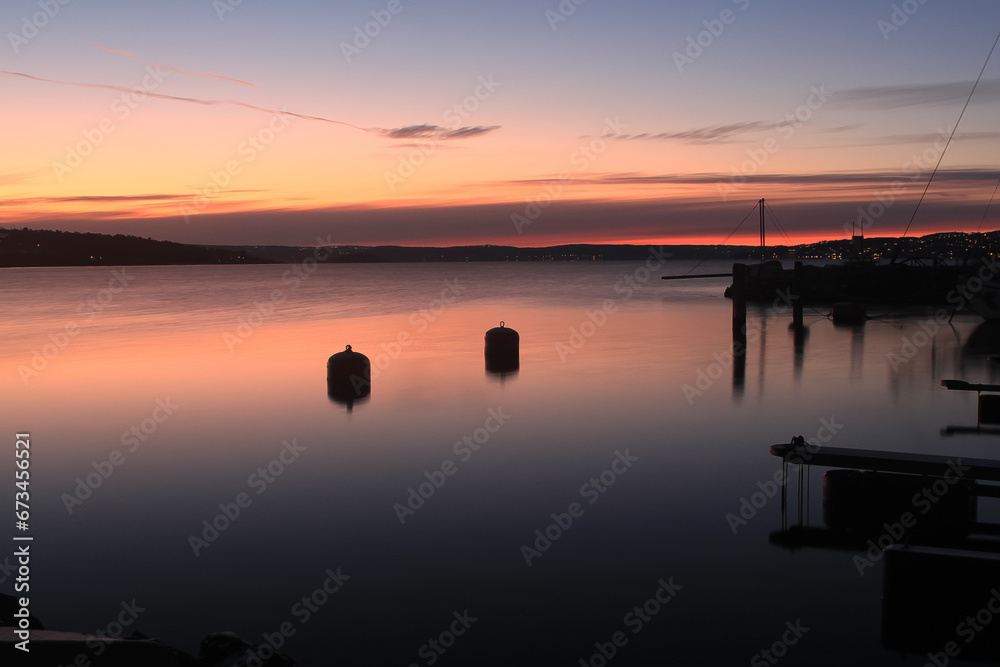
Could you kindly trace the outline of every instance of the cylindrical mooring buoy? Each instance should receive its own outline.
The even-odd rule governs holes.
[[[502,372],[516,370],[519,366],[519,336],[518,332],[505,326],[502,320],[500,326],[489,329],[485,335],[485,354],[487,371]]]
[[[352,350],[351,345],[347,345],[345,351],[332,355],[327,362],[327,378],[328,392],[331,397],[345,401],[352,401],[370,394],[371,388],[371,365],[368,357]]]

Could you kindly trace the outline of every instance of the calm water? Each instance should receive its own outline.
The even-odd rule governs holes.
[[[721,295],[726,279],[665,283],[658,276],[692,269],[679,261],[647,274],[641,263],[326,266],[297,276],[289,266],[48,269],[4,270],[0,400],[4,438],[26,430],[32,437],[32,610],[51,629],[113,632],[124,601],[143,609],[128,626],[196,654],[201,636],[227,629],[257,643],[284,630],[281,649],[305,664],[602,664],[598,646],[620,640],[610,664],[745,664],[783,637],[787,622],[809,628],[782,660],[783,664],[924,664],[927,655],[891,652],[881,646],[881,563],[860,577],[849,551],[779,549],[767,537],[782,526],[777,497],[734,532],[726,518],[781,467],[766,449],[797,434],[814,436],[826,420],[841,425],[831,445],[992,457],[998,442],[983,436],[942,437],[946,425],[975,425],[975,396],[940,388],[944,377],[998,383],[975,313],[960,313],[901,365],[888,356],[919,331],[928,314],[881,312],[863,328],[837,328],[821,314],[807,311],[808,337],[798,355],[787,327],[791,316],[750,307],[751,341],[742,382],[729,366],[731,306]],[[325,359],[350,344],[378,367],[370,401],[349,408],[326,397]],[[484,371],[482,334],[501,320],[521,334],[521,369],[500,378]],[[813,523],[819,523],[820,471],[813,471]],[[983,519],[996,509],[981,500]],[[6,570],[1,590],[13,592]],[[708,263],[699,272],[729,268]]]

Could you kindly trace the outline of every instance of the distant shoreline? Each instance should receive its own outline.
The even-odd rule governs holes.
[[[376,246],[341,245],[317,247],[261,245],[251,246],[216,246],[183,244],[133,236],[42,230],[0,228],[0,268],[107,266],[185,266],[208,265],[317,263],[353,264],[358,263],[503,262],[588,261],[643,261],[651,254],[650,246],[622,244],[570,244],[541,247],[522,247],[489,245],[440,247]],[[900,256],[945,259],[962,259],[1000,252],[1000,232],[974,233],[953,232],[908,238],[878,237],[865,239],[863,244],[865,256],[875,259],[890,257],[901,243]],[[680,260],[718,260],[751,261],[760,259],[760,247],[745,245],[656,245],[657,254]],[[852,240],[843,239],[806,244],[770,246],[766,249],[766,259],[800,259],[839,260],[852,255]]]

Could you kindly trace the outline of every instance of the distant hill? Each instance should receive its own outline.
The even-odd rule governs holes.
[[[213,264],[248,264],[271,263],[271,261],[252,256],[242,251],[197,245],[188,245],[133,236],[23,229],[0,229],[0,267],[120,265],[190,265]]]
[[[278,246],[222,246],[227,249],[280,262],[299,262],[319,256],[321,260],[333,263],[392,262],[463,262],[486,261],[500,262],[565,261],[642,261],[650,255],[649,245],[568,244],[548,247],[521,247],[492,245],[440,247],[364,246],[341,245],[322,248]],[[864,256],[876,259],[886,259],[899,251],[899,260],[913,257],[951,259],[975,258],[987,253],[1000,253],[1000,232],[976,233],[951,232],[899,239],[894,237],[874,237],[863,240]],[[662,251],[674,259],[706,259],[748,261],[761,258],[759,246],[733,245],[664,245]],[[776,245],[767,247],[767,257],[779,259],[842,259],[852,254],[852,242],[849,238],[798,245]]]
[[[31,266],[244,264],[275,263],[295,263],[310,260],[333,263],[427,262],[645,261],[651,251],[646,245],[573,244],[545,247],[521,247],[492,245],[440,247],[370,246],[342,245],[317,248],[302,246],[210,246],[181,244],[133,236],[23,229],[0,229],[0,267]],[[865,256],[876,259],[887,259],[900,249],[899,259],[910,257],[954,259],[974,258],[989,253],[1000,253],[1000,232],[976,233],[953,232],[906,238],[876,237],[864,239]],[[760,259],[760,247],[732,245],[665,245],[658,251],[674,259],[707,259],[749,261]],[[840,259],[852,255],[851,240],[840,239],[793,246],[781,245],[767,247],[767,258]]]
[[[589,261],[642,261],[650,255],[649,247],[644,245],[613,245],[570,244],[544,247],[522,247],[490,245],[438,247],[372,246],[338,246],[321,248],[276,246],[223,246],[224,248],[282,262],[298,262],[319,256],[329,263],[423,262],[480,262]],[[759,249],[746,246],[674,245],[663,248],[674,259],[700,258],[745,259],[759,256]]]

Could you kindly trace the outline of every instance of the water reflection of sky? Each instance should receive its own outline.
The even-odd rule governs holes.
[[[630,640],[616,661],[641,663],[649,657],[718,664],[748,660],[798,618],[813,630],[795,651],[795,664],[881,664],[889,655],[879,647],[880,575],[858,577],[849,552],[784,551],[768,545],[768,534],[780,527],[779,504],[771,502],[734,535],[724,517],[780,467],[766,447],[797,434],[814,435],[825,418],[844,425],[835,445],[991,457],[994,440],[939,435],[947,424],[975,424],[975,396],[941,389],[940,378],[1000,382],[987,357],[991,342],[966,344],[979,325],[976,315],[961,313],[895,371],[891,357],[928,315],[879,314],[863,328],[838,328],[816,312],[807,312],[808,335],[796,356],[788,316],[750,307],[751,339],[741,388],[732,379],[730,304],[719,296],[724,282],[657,284],[650,280],[627,301],[614,286],[635,268],[627,264],[327,267],[293,290],[286,285],[282,301],[253,333],[227,350],[227,337],[281,281],[282,267],[134,269],[135,280],[25,386],[16,372],[73,314],[78,303],[107,283],[106,269],[6,272],[9,308],[21,317],[4,323],[4,421],[9,432],[32,432],[38,593],[35,611],[49,627],[86,630],[103,627],[123,599],[146,606],[139,629],[194,652],[201,635],[228,628],[254,641],[290,619],[298,630],[285,649],[305,663],[325,663],[332,643],[347,662],[418,662],[420,645],[446,628],[453,612],[467,609],[479,619],[446,655],[455,665],[462,659],[574,664],[622,629]],[[325,395],[325,359],[348,344],[370,356],[378,369],[370,401],[350,411]],[[63,498],[121,443],[122,433],[151,416],[159,398],[180,406],[70,516]],[[520,371],[501,382],[484,372],[483,333],[502,319],[521,334]],[[296,601],[322,584],[327,568],[339,568],[352,579],[303,626],[291,612]],[[623,625],[623,616],[671,577],[684,588],[638,634]],[[189,539],[242,491],[252,499],[236,521],[195,557]],[[576,501],[583,514],[528,568],[520,549]],[[402,526],[393,507],[448,461],[458,470]],[[304,449],[260,494],[247,480],[293,440]],[[638,459],[590,504],[580,489],[626,451]],[[511,416],[465,461],[454,445],[483,426],[492,409]],[[447,279],[463,286],[455,301],[433,311]],[[605,320],[594,314],[608,299],[617,307]]]

